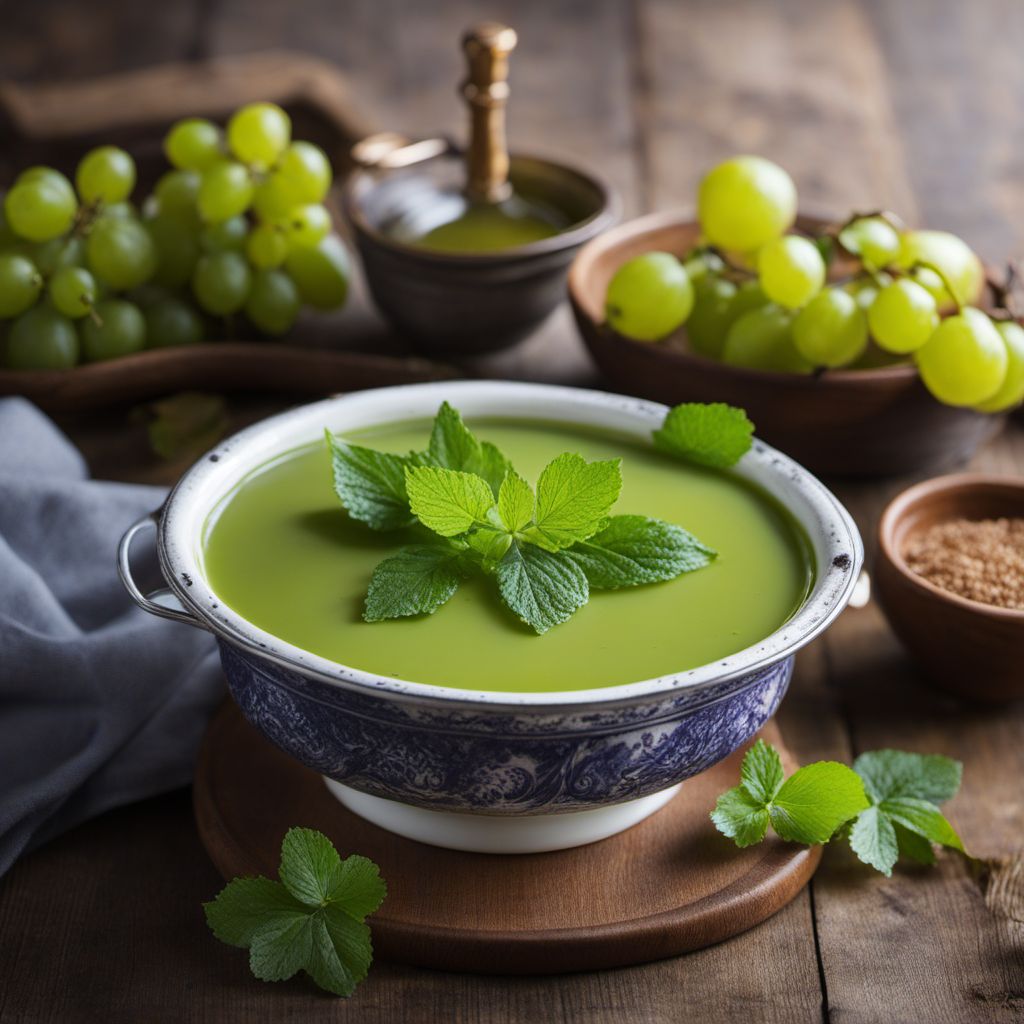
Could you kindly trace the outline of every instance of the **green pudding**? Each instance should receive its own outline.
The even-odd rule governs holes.
[[[483,252],[507,249],[550,237],[558,233],[558,229],[548,220],[524,211],[511,213],[499,205],[474,205],[457,218],[434,228],[415,241],[417,246],[441,252]]]
[[[475,420],[468,424],[481,439],[492,441],[511,459],[519,473],[532,481],[557,454],[573,450],[588,460],[622,457],[623,488],[614,513],[638,513],[681,525],[719,553],[710,565],[663,583],[612,591],[592,591],[590,601],[569,620],[539,637],[503,606],[492,581],[481,574],[465,581],[452,599],[432,615],[368,624],[361,617],[368,581],[380,560],[423,535],[415,530],[381,534],[348,517],[333,489],[330,459],[323,442],[285,454],[251,473],[211,514],[204,536],[204,566],[212,589],[236,612],[265,631],[317,655],[367,672],[423,683],[489,691],[534,692],[584,689],[629,683],[693,668],[735,653],[772,633],[799,607],[814,575],[808,543],[796,522],[776,501],[732,473],[687,466],[644,446],[609,435],[545,423]],[[399,453],[424,447],[429,423],[403,423],[347,436],[361,445]]]

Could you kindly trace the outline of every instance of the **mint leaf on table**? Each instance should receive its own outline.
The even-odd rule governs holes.
[[[670,580],[682,574],[707,566],[717,554],[680,527],[659,520],[637,515],[623,515],[610,518],[602,529],[588,540],[578,542],[564,551],[583,571],[592,589],[614,589]]]
[[[769,822],[780,838],[811,844],[827,842],[839,826],[869,805],[860,778],[848,767],[835,762],[819,762],[800,769],[784,782],[781,760],[776,749],[759,739],[745,755],[741,769],[741,784],[721,796],[711,816],[718,829],[744,846],[763,839]]]
[[[465,424],[459,412],[444,401],[436,415],[427,454],[438,467],[477,474],[487,482],[495,496],[511,465],[509,461],[491,442],[480,442]]]
[[[539,635],[565,621],[589,600],[589,589],[585,575],[575,562],[560,553],[549,552],[535,545],[513,542],[497,567],[496,573],[500,593],[507,606],[524,622],[531,626]]]
[[[891,750],[874,751],[860,756],[851,769],[836,762],[818,762],[801,768],[784,781],[780,755],[760,739],[747,751],[741,766],[741,784],[721,794],[710,817],[718,829],[742,847],[763,840],[769,823],[781,838],[808,844],[824,843],[836,835],[847,835],[858,858],[888,876],[901,853],[923,864],[935,864],[934,843],[964,852],[962,841],[934,802],[952,797],[960,786],[962,765],[939,755],[923,755]]]
[[[302,969],[323,989],[347,997],[366,975],[372,959],[372,944],[365,918],[379,907],[387,892],[376,865],[364,857],[350,856],[343,861],[325,835],[310,829],[292,828],[283,839],[279,882],[261,877],[234,879],[213,900],[203,905],[209,927],[222,942],[250,950],[250,967],[255,977],[268,981],[286,980]]]
[[[566,452],[560,455],[545,467],[538,480],[534,524],[525,535],[527,540],[550,551],[555,551],[590,537],[602,527],[621,490],[622,479],[619,459],[589,462],[578,454]]]
[[[472,526],[487,522],[487,514],[494,503],[494,496],[486,480],[469,472],[424,466],[405,468],[405,485],[412,513],[429,529],[443,537],[451,537],[467,532]]]
[[[754,427],[743,410],[721,403],[685,403],[674,407],[668,413],[661,427],[653,433],[654,446],[665,452],[699,465],[717,468],[732,466],[751,448]]]
[[[454,595],[460,583],[459,552],[448,545],[426,544],[406,546],[377,565],[371,578],[366,597],[363,617],[367,623],[434,612]]]
[[[962,776],[962,764],[940,755],[925,755],[887,749],[863,754],[855,760],[853,768],[863,780],[871,807],[860,815],[850,831],[851,847],[859,858],[889,876],[901,852],[920,863],[929,864],[935,861],[933,843],[964,852],[961,839],[940,811],[938,804],[954,796],[959,788]]]
[[[415,516],[410,512],[405,483],[406,462],[401,456],[349,444],[338,440],[328,430],[326,438],[331,456],[335,491],[351,517],[364,523],[373,529],[384,531],[404,528],[415,522]]]
[[[841,825],[869,805],[861,780],[849,767],[836,762],[822,761],[801,768],[786,780],[772,799],[769,811],[773,828],[781,838],[812,845],[827,842]]]

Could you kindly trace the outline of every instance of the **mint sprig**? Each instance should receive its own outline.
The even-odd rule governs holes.
[[[937,805],[954,796],[960,784],[962,765],[946,757],[885,750],[866,753],[857,758],[852,769],[836,762],[819,762],[802,767],[786,780],[777,750],[759,739],[748,751],[742,763],[740,785],[721,794],[710,817],[718,829],[742,848],[764,840],[769,824],[780,838],[812,845],[827,842],[837,834],[846,834],[858,858],[889,876],[901,853],[923,864],[935,863],[934,844],[964,851],[962,842]]]
[[[304,970],[319,987],[340,996],[349,996],[365,976],[372,961],[372,944],[365,918],[379,908],[387,892],[376,865],[366,858],[354,855],[342,860],[328,838],[315,830],[294,827],[283,837],[279,882],[260,877],[234,879],[210,902],[203,904],[208,925],[221,942],[250,950],[250,968],[256,977],[265,981],[285,980]]]
[[[544,468],[534,490],[494,445],[477,440],[454,408],[444,403],[436,416],[427,450],[400,456],[350,445],[328,434],[336,492],[351,515],[376,530],[400,530],[412,525],[429,532],[424,541],[404,547],[378,565],[370,580],[363,617],[369,622],[433,613],[454,595],[463,576],[476,570],[493,576],[506,607],[539,634],[567,620],[589,600],[591,589],[612,589],[666,581],[708,565],[716,553],[680,527],[641,515],[611,516],[623,484],[619,459],[588,462],[577,453],[562,453]]]
[[[721,403],[685,403],[671,409],[660,428],[652,433],[655,446],[668,454],[699,465],[717,468],[732,466],[751,448],[754,427],[743,410]]]

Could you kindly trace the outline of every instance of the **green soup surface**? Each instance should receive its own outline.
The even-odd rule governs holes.
[[[550,237],[558,233],[558,229],[548,220],[522,211],[514,214],[506,212],[501,206],[476,205],[470,207],[458,218],[433,228],[415,242],[416,246],[442,252],[483,252],[507,249]]]
[[[775,500],[732,473],[688,466],[637,443],[611,435],[546,423],[480,420],[470,423],[477,435],[498,445],[527,479],[534,482],[545,464],[563,451],[576,451],[589,460],[622,457],[623,489],[612,514],[640,513],[681,525],[719,553],[711,565],[668,582],[614,591],[597,591],[569,621],[538,637],[501,603],[493,579],[481,575],[465,581],[452,599],[432,615],[367,624],[361,616],[368,581],[378,562],[422,533],[379,533],[348,517],[334,491],[329,455],[323,442],[285,454],[251,473],[210,515],[204,538],[204,566],[212,589],[233,610],[265,631],[324,658],[376,674],[411,681],[469,689],[514,692],[564,691],[624,684],[691,669],[735,653],[774,632],[796,610],[808,592],[813,574],[809,545],[797,523]],[[353,442],[398,453],[425,448],[429,423],[404,423],[348,435]]]

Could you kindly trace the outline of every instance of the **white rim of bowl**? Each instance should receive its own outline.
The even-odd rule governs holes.
[[[604,392],[543,384],[486,380],[421,383],[355,392],[319,401],[270,417],[222,441],[183,475],[164,503],[158,525],[158,555],[165,580],[186,609],[217,636],[283,668],[348,690],[441,705],[520,709],[527,706],[578,711],[586,707],[633,703],[639,699],[707,688],[761,670],[795,653],[826,629],[847,604],[863,564],[863,542],[850,514],[821,482],[792,459],[758,440],[732,471],[779,499],[806,532],[815,554],[815,577],[805,601],[781,627],[764,639],[718,661],[684,671],[635,682],[581,690],[516,693],[458,688],[403,680],[349,667],[299,648],[259,628],[234,611],[208,584],[203,568],[201,550],[206,519],[219,502],[253,470],[285,452],[321,438],[325,426],[335,432],[368,428],[404,420],[429,420],[445,399],[470,418],[482,416],[581,425],[649,442],[651,431],[661,424],[668,407],[658,403]]]

